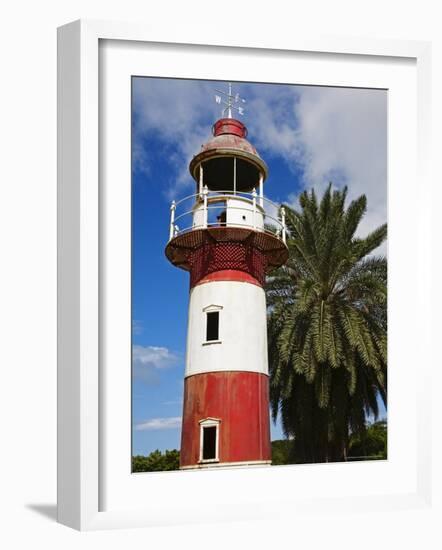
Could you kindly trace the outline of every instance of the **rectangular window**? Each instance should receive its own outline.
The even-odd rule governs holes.
[[[214,312],[207,312],[207,320],[206,337],[206,341],[212,341],[219,340],[219,310]]]
[[[203,428],[203,439],[202,460],[214,460],[217,458],[216,453],[217,426],[208,426]]]

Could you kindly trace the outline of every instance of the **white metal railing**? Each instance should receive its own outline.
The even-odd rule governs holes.
[[[170,209],[169,240],[179,235],[193,230],[214,227],[238,227],[249,228],[271,234],[286,243],[286,232],[285,211],[283,207],[279,208],[277,204],[257,193],[255,189],[250,193],[223,191],[209,191],[205,185],[200,193],[189,195],[177,201],[172,201]]]

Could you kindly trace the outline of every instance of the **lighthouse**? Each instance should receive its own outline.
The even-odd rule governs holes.
[[[269,393],[265,283],[266,274],[285,263],[287,256],[284,210],[264,197],[264,184],[268,175],[267,165],[247,138],[247,128],[234,115],[242,114],[244,100],[237,94],[233,95],[230,83],[227,92],[217,91],[216,100],[223,105],[222,117],[212,127],[212,136],[190,162],[190,173],[195,182],[195,193],[172,203],[166,256],[172,264],[190,273],[190,284],[180,462],[180,469],[213,468],[271,464]]]

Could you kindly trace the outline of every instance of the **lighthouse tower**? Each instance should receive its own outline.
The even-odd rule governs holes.
[[[190,291],[180,463],[181,469],[209,468],[227,466],[265,465],[271,463],[266,308],[264,285],[266,273],[286,262],[288,254],[285,239],[284,211],[264,197],[264,183],[268,174],[267,166],[247,139],[247,128],[231,114],[242,111],[239,94],[233,95],[229,84],[229,92],[216,96],[217,102],[225,105],[222,118],[213,125],[213,136],[193,158],[190,164],[190,172],[196,183],[196,194],[172,203],[169,241],[166,247],[166,256],[176,266],[190,272]]]

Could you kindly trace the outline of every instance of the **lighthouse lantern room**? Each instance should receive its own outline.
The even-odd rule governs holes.
[[[288,256],[284,210],[264,197],[264,183],[268,174],[267,166],[248,139],[245,124],[233,117],[233,112],[241,114],[243,99],[233,93],[229,83],[228,93],[217,92],[216,101],[225,105],[222,117],[212,127],[213,136],[190,161],[190,172],[196,184],[196,193],[172,203],[169,236],[165,255],[174,265],[190,272],[190,290],[180,462],[181,469],[210,468],[224,466],[266,465],[271,463],[266,308],[264,285],[266,273],[284,264]]]

